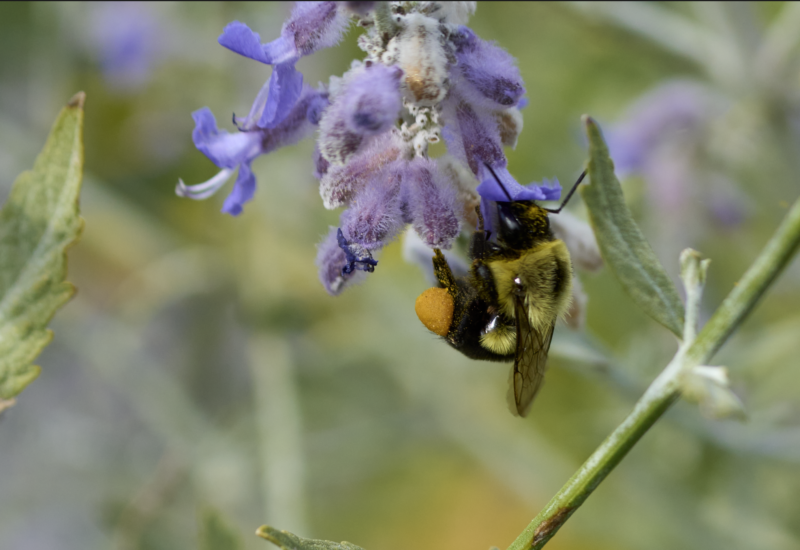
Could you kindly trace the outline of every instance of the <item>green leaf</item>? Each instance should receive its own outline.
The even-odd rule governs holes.
[[[201,522],[200,543],[199,550],[239,550],[244,547],[238,533],[227,524],[216,510],[208,508],[203,513]]]
[[[55,311],[70,299],[76,289],[66,281],[66,249],[78,240],[84,221],[79,217],[78,200],[81,185],[83,162],[82,134],[84,93],[80,92],[74,96],[58,116],[43,150],[37,158],[31,171],[24,172],[16,180],[7,201],[0,211],[0,399],[8,400],[16,395],[39,374],[40,368],[31,364],[52,337],[52,332],[46,328]]]
[[[676,334],[679,338],[683,336],[684,308],[676,289],[633,219],[624,199],[622,191],[614,172],[614,167],[600,129],[594,120],[584,114],[583,118],[590,144],[590,157],[587,171],[591,183],[580,188],[581,195],[588,207],[591,222],[603,257],[621,283],[624,289],[644,312]]]
[[[277,546],[284,550],[363,550],[363,549],[349,542],[333,542],[322,540],[306,539],[285,531],[281,531],[265,525],[260,527],[256,532],[257,535],[268,540]]]

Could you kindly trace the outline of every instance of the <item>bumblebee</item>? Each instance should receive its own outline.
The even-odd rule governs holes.
[[[526,416],[541,386],[556,320],[568,311],[572,296],[572,267],[569,253],[563,241],[555,238],[550,228],[548,214],[561,212],[585,176],[584,171],[558,209],[546,209],[531,201],[513,201],[493,170],[487,165],[509,200],[494,203],[493,227],[497,229],[495,239],[487,229],[478,208],[478,227],[470,240],[469,255],[472,262],[469,272],[463,277],[455,277],[442,252],[435,248],[433,260],[434,272],[440,286],[426,290],[417,299],[415,309],[419,318],[428,329],[445,339],[448,344],[470,358],[493,361],[514,362],[510,375],[509,404],[513,414]]]

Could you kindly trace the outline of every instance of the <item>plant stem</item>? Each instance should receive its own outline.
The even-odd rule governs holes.
[[[374,18],[376,26],[383,41],[384,48],[389,41],[389,40],[397,34],[398,26],[393,18],[389,2],[381,1],[376,4],[374,11]]]
[[[541,549],[547,542],[605,478],[649,428],[655,423],[679,396],[678,378],[681,373],[698,365],[707,363],[732,332],[744,319],[789,261],[800,244],[800,199],[798,199],[762,252],[721,305],[693,342],[684,342],[675,357],[650,386],[629,415],[588,459],[508,548],[508,550]]]
[[[723,344],[734,330],[750,312],[763,294],[789,262],[800,244],[800,198],[792,206],[779,227],[762,252],[725,299],[699,334],[687,354],[699,364],[705,364]]]

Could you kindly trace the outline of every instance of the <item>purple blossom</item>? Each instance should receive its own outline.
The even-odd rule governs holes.
[[[465,100],[454,95],[448,100],[445,114],[447,122],[443,134],[449,150],[456,158],[466,163],[481,182],[491,175],[485,169],[486,163],[494,168],[504,167],[507,163],[501,140],[498,123],[491,114],[476,109]]]
[[[193,113],[196,126],[193,135],[194,145],[223,171],[207,182],[193,186],[187,186],[181,181],[176,189],[177,195],[197,199],[204,199],[216,192],[227,180],[234,170],[238,167],[238,176],[232,191],[225,201],[222,211],[234,215],[241,213],[243,204],[251,200],[255,191],[256,181],[251,169],[251,162],[259,156],[270,152],[280,147],[295,143],[312,132],[315,126],[309,118],[309,113],[313,114],[321,102],[325,102],[325,94],[306,86],[299,100],[283,118],[282,122],[273,128],[245,128],[234,134],[217,128],[215,117],[209,109],[205,107]]]
[[[344,237],[341,227],[337,231],[337,241],[338,245],[344,252],[346,261],[341,270],[342,276],[346,276],[358,270],[368,272],[373,272],[376,265],[377,261],[373,259],[369,250],[358,242],[350,242]]]
[[[358,133],[373,135],[385,132],[396,123],[402,105],[399,87],[402,71],[396,67],[388,67],[384,65],[368,63],[354,75],[350,81],[341,101],[343,113],[350,129]]]
[[[525,93],[524,83],[513,57],[494,43],[482,40],[468,27],[462,26],[450,36],[455,48],[455,55],[458,62],[455,70],[468,84],[457,83],[460,92],[469,94],[471,100],[476,103],[487,100],[496,107],[510,107],[518,104]]]
[[[235,21],[227,26],[218,40],[221,45],[246,57],[271,65],[287,63],[294,64],[300,57],[311,54],[320,49],[335,45],[340,39],[349,22],[349,15],[343,10],[339,10],[336,2],[326,1],[324,2],[296,2],[289,19],[283,24],[280,37],[266,44],[262,44],[260,36],[243,23]]]
[[[398,234],[404,227],[402,208],[402,174],[399,167],[407,163],[400,161],[391,164],[377,172],[373,173],[372,181],[355,196],[348,209],[343,212],[340,219],[342,231],[348,243],[355,243],[368,251],[381,248]]]
[[[606,140],[618,174],[623,175],[644,171],[648,158],[653,156],[661,145],[670,141],[685,141],[699,138],[697,131],[712,118],[725,108],[726,101],[722,98],[712,95],[710,91],[695,83],[684,81],[672,81],[658,87],[643,96],[630,108],[623,121],[606,131]]]
[[[315,145],[314,154],[314,170],[313,174],[316,179],[319,180],[327,174],[330,164],[322,155],[318,145]]]
[[[395,124],[401,107],[401,100],[399,86],[402,73],[398,68],[375,64],[366,64],[355,68],[346,74],[341,89],[336,95],[330,107],[325,112],[320,123],[320,149],[323,156],[332,164],[343,165],[368,142],[368,138],[385,132]]]
[[[256,181],[251,170],[252,160],[278,147],[297,141],[318,125],[320,130],[313,157],[313,173],[320,181],[320,194],[327,209],[343,207],[339,228],[332,228],[318,248],[317,262],[321,283],[332,296],[376,268],[375,254],[411,223],[424,247],[448,249],[459,235],[462,220],[476,224],[475,206],[493,201],[558,199],[561,191],[557,181],[521,186],[509,173],[503,147],[514,146],[521,129],[524,85],[513,58],[499,46],[482,40],[463,25],[474,9],[473,3],[384,3],[394,23],[388,26],[374,20],[375,2],[297,2],[276,40],[263,44],[259,35],[239,21],[227,25],[218,43],[242,55],[273,66],[272,77],[259,92],[247,117],[233,119],[240,132],[233,135],[219,129],[207,108],[196,113],[195,145],[223,170],[208,182],[193,187],[179,186],[178,193],[200,199],[210,195],[238,169],[239,175],[223,210],[236,215],[255,192]],[[332,78],[326,91],[310,91],[294,67],[299,58],[339,41],[351,15],[356,15],[367,30],[358,43],[368,58],[354,62],[342,78]],[[436,161],[428,157],[428,144],[438,142],[443,134],[450,154]]]
[[[456,104],[451,115],[453,122],[445,127],[444,135],[450,152],[457,158],[466,162],[481,183],[477,189],[483,200],[498,201],[518,200],[557,200],[560,196],[561,188],[556,179],[553,183],[546,181],[546,187],[534,183],[524,187],[517,182],[507,169],[507,161],[503,151],[499,125],[497,119],[490,114],[475,109],[464,100],[454,98]],[[495,174],[488,170],[487,166],[491,167]],[[500,185],[495,178],[496,174],[501,183]]]
[[[342,292],[346,286],[360,281],[366,276],[367,270],[350,269],[347,273],[343,273],[343,267],[350,265],[350,260],[344,248],[340,246],[338,237],[342,230],[331,226],[329,233],[318,246],[316,264],[319,270],[319,278],[325,289],[330,295],[335,296]]]
[[[415,231],[429,247],[449,249],[460,231],[460,222],[456,212],[460,210],[456,202],[457,193],[448,180],[439,170],[435,161],[421,158],[417,158],[408,164],[408,207]]]
[[[333,164],[329,166],[320,181],[320,191],[325,208],[332,209],[342,206],[346,206],[361,189],[380,171],[387,165],[400,158],[403,147],[403,143],[397,132],[391,131],[379,136],[360,152],[354,156],[344,165],[337,165]]]
[[[90,5],[89,26],[86,38],[89,47],[97,52],[104,76],[111,85],[120,89],[140,87],[146,83],[156,63],[161,60],[166,52],[167,44],[164,39],[164,31],[155,5],[141,2],[99,2]]]
[[[500,183],[491,175],[477,187],[477,191],[484,200],[499,202],[509,202],[509,196],[511,201],[554,201],[560,198],[562,188],[556,177],[551,180],[544,178],[541,184],[534,182],[526,186],[519,184],[511,175],[505,167],[500,168],[494,168],[495,174],[499,177]]]

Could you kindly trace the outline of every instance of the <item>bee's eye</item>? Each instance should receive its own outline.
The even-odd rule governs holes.
[[[450,293],[444,288],[429,288],[418,297],[415,303],[415,310],[421,322],[432,332],[443,337],[448,334],[453,317],[454,307],[454,300]]]

